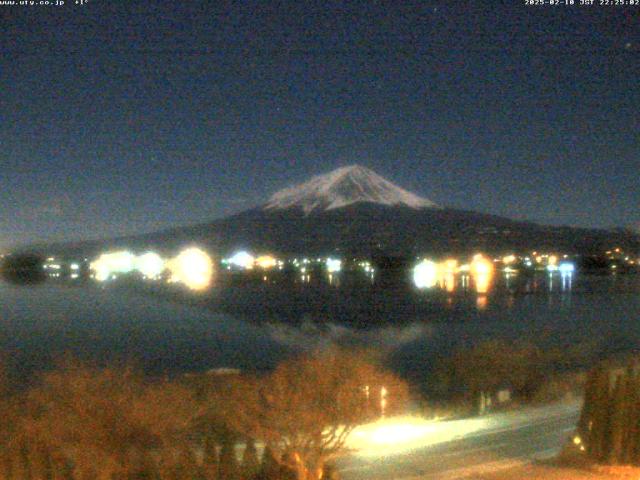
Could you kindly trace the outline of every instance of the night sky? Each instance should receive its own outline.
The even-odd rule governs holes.
[[[522,2],[430,2],[176,1],[92,0],[80,7],[67,0],[65,7],[0,6],[0,247],[46,240],[111,236],[209,220],[254,206],[279,189],[340,166],[357,163],[367,166],[394,182],[440,204],[547,223],[599,227],[640,226],[640,7],[528,7]]]

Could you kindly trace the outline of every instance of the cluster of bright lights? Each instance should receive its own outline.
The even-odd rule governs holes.
[[[340,259],[328,258],[326,260],[326,267],[328,272],[331,273],[337,273],[341,271],[342,269],[342,262]]]
[[[117,252],[106,253],[99,256],[95,261],[90,264],[90,267],[94,272],[95,279],[99,281],[104,281],[113,278],[119,274],[129,273],[135,268],[135,255],[128,251],[115,251]]]
[[[213,276],[213,263],[210,256],[205,252],[197,248],[189,248],[184,250],[176,257],[168,261],[166,265],[171,274],[170,279],[171,282],[179,282],[185,285],[192,290],[203,290],[210,286]]]
[[[415,286],[420,289],[429,289],[438,286],[450,292],[454,291],[456,281],[455,274],[461,274],[465,277],[470,274],[474,280],[478,293],[487,293],[494,273],[494,268],[493,263],[482,255],[479,254],[474,256],[470,264],[459,265],[457,259],[447,259],[439,263],[433,261],[428,259],[424,259],[413,268],[413,281]]]
[[[166,270],[170,275],[170,282],[179,282],[194,290],[204,289],[210,285],[213,275],[213,262],[208,254],[198,248],[188,248],[179,253],[174,259],[164,260],[158,253],[150,251],[138,256],[128,251],[119,251],[103,254],[90,264],[95,279],[101,282],[115,278],[119,275],[137,271],[148,279],[159,279]],[[79,270],[72,265],[72,270]]]

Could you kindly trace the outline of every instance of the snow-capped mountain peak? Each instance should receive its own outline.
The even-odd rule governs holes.
[[[358,165],[354,165],[339,168],[327,174],[315,176],[305,183],[281,190],[274,194],[265,205],[265,209],[279,209],[300,208],[307,214],[316,210],[328,210],[335,209],[359,202],[367,202],[392,206],[402,205],[417,209],[438,207],[435,203],[427,199],[420,197],[393,184],[368,168]]]

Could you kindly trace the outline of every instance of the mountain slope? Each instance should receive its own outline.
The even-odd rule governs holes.
[[[268,210],[280,210],[294,208],[301,208],[306,215],[312,212],[331,210],[362,202],[391,206],[401,205],[416,209],[423,208],[432,208],[437,206],[434,202],[411,193],[393,184],[369,169],[358,165],[346,166],[326,174],[316,176],[303,184],[281,190],[273,195],[264,207]]]
[[[640,238],[628,232],[549,226],[487,214],[443,207],[400,188],[365,167],[352,166],[338,169],[328,174],[315,177],[303,184],[277,192],[266,204],[229,217],[203,224],[183,226],[152,233],[98,241],[46,245],[36,249],[47,253],[72,252],[90,256],[109,249],[129,248],[138,250],[155,249],[169,253],[188,245],[197,244],[218,255],[224,255],[241,248],[259,252],[300,255],[321,255],[335,252],[357,256],[379,254],[400,255],[493,252],[544,250],[583,253],[601,253],[615,245],[631,251],[640,251]]]

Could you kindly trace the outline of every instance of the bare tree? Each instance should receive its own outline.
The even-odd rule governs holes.
[[[261,440],[269,445],[276,459],[281,465],[294,472],[299,480],[321,479],[326,462],[344,450],[346,440],[355,427],[386,412],[391,413],[403,406],[408,397],[408,389],[405,383],[394,375],[383,370],[370,361],[361,353],[351,353],[340,349],[314,355],[304,356],[283,362],[271,374],[259,379],[237,378],[226,390],[226,397],[219,397],[215,404],[216,413],[223,415],[229,427],[244,435]]]
[[[192,419],[197,413],[196,405],[187,389],[167,381],[148,383],[131,368],[93,368],[71,362],[59,369],[44,375],[40,384],[27,392],[26,409],[22,416],[19,435],[15,440],[18,447],[26,450],[24,464],[32,468],[47,468],[57,472],[71,470],[74,479],[124,479],[136,474],[153,472],[156,478],[172,478],[179,472],[191,466],[185,464],[186,438]],[[30,461],[35,456],[46,461]]]

